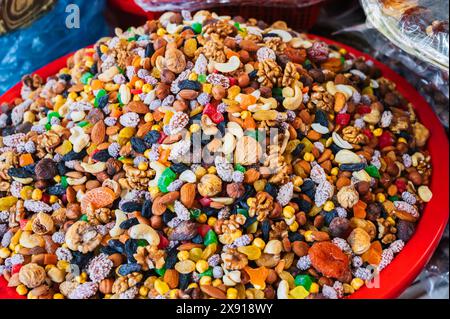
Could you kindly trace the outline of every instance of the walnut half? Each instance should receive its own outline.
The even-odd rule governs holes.
[[[85,253],[92,251],[100,244],[102,237],[98,232],[95,227],[84,221],[77,221],[69,228],[66,234],[65,240],[67,245],[69,249],[80,252]]]

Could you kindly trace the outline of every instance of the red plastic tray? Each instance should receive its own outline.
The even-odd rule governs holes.
[[[448,220],[449,210],[449,145],[447,136],[441,124],[431,108],[420,95],[407,81],[383,64],[375,60],[368,55],[347,46],[331,40],[311,35],[311,38],[316,38],[343,48],[357,56],[363,56],[367,59],[373,61],[382,71],[384,76],[397,84],[399,92],[408,100],[412,102],[421,121],[430,131],[431,135],[428,146],[432,159],[433,172],[430,187],[433,193],[433,198],[427,205],[417,226],[415,233],[402,251],[395,257],[394,261],[381,272],[379,288],[371,288],[363,287],[349,298],[370,299],[396,298],[410,285],[424,267],[431,257],[439,242]],[[56,73],[66,65],[67,55],[51,63],[35,72],[45,78]],[[0,298],[24,298],[17,295],[13,288],[7,288],[4,279],[0,277]],[[20,82],[0,97],[0,102],[10,102],[20,95]]]

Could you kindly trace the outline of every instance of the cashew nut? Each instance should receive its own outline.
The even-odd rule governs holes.
[[[24,247],[30,249],[36,247],[43,247],[45,246],[45,242],[43,238],[40,235],[34,234],[28,231],[24,231],[21,235],[20,237],[19,244]]]
[[[237,70],[240,66],[241,62],[238,56],[233,56],[225,63],[221,63],[215,62],[214,65],[215,69],[223,73],[229,73]]]
[[[228,122],[227,127],[228,131],[232,134],[237,138],[241,138],[244,134],[242,127],[237,123],[235,122]]]
[[[147,241],[149,245],[157,245],[160,243],[160,239],[158,234],[151,226],[144,224],[133,225],[129,230],[129,234],[132,239],[143,239]]]
[[[287,281],[285,280],[281,280],[279,283],[277,290],[277,298],[280,299],[289,299],[289,285]]]
[[[94,164],[90,164],[82,162],[81,164],[80,164],[85,171],[86,172],[92,174],[96,174],[101,172],[105,170],[106,168],[106,163],[104,162],[98,162]]]
[[[364,170],[359,170],[361,171],[353,172],[352,175],[353,177],[360,181],[362,181],[369,182],[370,184],[371,179],[370,175]]]
[[[84,184],[87,180],[87,178],[88,177],[84,176],[80,178],[75,178],[67,177],[67,183],[70,185],[80,185]]]
[[[81,150],[89,144],[90,140],[90,136],[84,132],[83,128],[78,126],[76,126],[70,129],[71,135],[68,140],[73,144],[73,151],[77,153],[81,152]]]
[[[333,142],[339,147],[343,149],[353,149],[353,146],[347,141],[342,138],[338,133],[334,132],[333,131],[332,136]]]
[[[381,117],[381,115],[380,111],[376,109],[372,109],[371,112],[363,116],[363,120],[368,123],[371,124],[376,124],[380,121]]]
[[[293,38],[290,33],[284,30],[278,29],[274,29],[276,30],[271,30],[268,32],[275,34],[276,34],[281,38],[283,42],[290,42]]]
[[[295,110],[299,108],[300,107],[303,100],[303,96],[300,85],[296,80],[293,86],[294,86],[294,96],[290,97],[286,97],[283,102],[283,105],[285,109],[290,110]]]
[[[412,163],[412,164],[415,168],[417,166],[419,162],[424,160],[425,158],[423,154],[419,152],[414,153],[411,157]]]
[[[167,167],[165,166],[161,163],[157,161],[153,161],[150,163],[150,167],[156,172],[154,179],[149,182],[149,187],[152,187],[157,186],[158,181],[163,172]]]
[[[235,286],[236,284],[241,282],[241,272],[239,271],[227,271],[223,277],[223,283],[227,286]]]
[[[233,134],[229,132],[227,132],[224,137],[224,141],[221,149],[224,154],[230,154],[234,151],[236,144],[236,140]]]
[[[111,237],[116,237],[121,235],[124,231],[124,230],[119,227],[122,222],[128,219],[127,218],[126,213],[120,210],[115,210],[115,217],[116,219],[114,227],[110,230],[109,235],[110,233]]]

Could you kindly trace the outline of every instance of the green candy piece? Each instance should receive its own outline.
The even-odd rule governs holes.
[[[197,79],[199,79],[197,80],[201,83],[205,83],[206,81],[206,75],[204,74],[199,74]]]
[[[238,31],[242,31],[242,30],[239,23],[237,22],[235,22],[234,25],[237,29]]]
[[[93,74],[89,72],[87,72],[83,74],[80,80],[83,84],[87,85],[92,78],[93,78]]]
[[[274,88],[272,90],[273,95],[276,96],[282,96],[282,89],[278,87]]]
[[[62,187],[67,188],[69,186],[67,181],[67,177],[66,176],[62,176],[61,179],[61,185]]]
[[[313,282],[312,278],[308,275],[298,275],[295,277],[295,281],[294,281],[296,286],[303,286],[308,292],[310,289],[311,285]]]
[[[393,202],[396,201],[400,200],[399,199],[399,197],[397,196],[391,196],[387,198],[389,199],[389,200]]]
[[[144,247],[148,245],[148,242],[144,239],[139,239],[137,242],[138,246],[140,247]]]
[[[47,116],[49,123],[53,117],[60,118],[61,118],[60,114],[58,112],[54,111],[53,112],[49,112]]]
[[[345,58],[343,56],[339,59],[341,60],[341,64],[344,64],[345,62]]]
[[[80,127],[84,127],[88,125],[90,123],[87,121],[83,121],[79,123],[78,126]]]
[[[197,22],[193,23],[191,27],[192,27],[193,31],[197,34],[200,34],[202,31],[202,24]]]
[[[121,98],[121,94],[119,93],[118,92],[117,98],[119,102],[119,105],[122,106],[124,105]]]
[[[311,65],[311,61],[308,59],[306,59],[304,63],[304,67],[305,66]]]
[[[202,273],[198,275],[200,278],[204,276],[208,276],[212,277],[213,275],[213,273],[212,268],[209,268],[209,269]]]
[[[207,246],[214,243],[218,243],[217,235],[216,234],[213,230],[209,230],[206,234],[204,238],[204,245]]]
[[[245,167],[240,164],[236,164],[234,168],[236,168],[234,169],[243,173],[245,173],[246,170]]]
[[[237,211],[238,214],[241,214],[248,218],[249,216],[248,212],[247,210],[242,208],[238,208]]]
[[[136,36],[134,36],[129,38],[126,40],[129,42],[131,42],[136,40]]]
[[[199,209],[194,209],[190,211],[191,215],[190,213],[191,218],[195,218],[194,219],[198,218],[201,214],[201,210]]]
[[[106,90],[102,89],[100,90],[99,90],[95,98],[94,105],[96,107],[100,106],[99,105],[100,98],[106,95],[107,95],[107,94]]]
[[[88,221],[88,218],[86,214],[83,214],[80,219],[82,221]]]
[[[157,184],[159,188],[162,192],[166,193],[168,192],[167,187],[169,185],[176,179],[176,175],[170,168],[166,168],[161,175],[158,180]]]
[[[47,131],[51,129],[51,125],[52,124],[48,123],[44,125],[46,126],[45,127]]]
[[[163,268],[155,269],[155,272],[160,276],[164,276],[165,272],[166,272],[166,268],[164,266]]]
[[[370,176],[376,178],[380,178],[381,176],[377,168],[373,165],[370,165],[366,167],[365,170]]]

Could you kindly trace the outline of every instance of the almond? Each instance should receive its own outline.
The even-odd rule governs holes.
[[[104,121],[98,121],[93,127],[91,133],[91,139],[94,144],[100,144],[104,141],[106,133],[106,127],[104,123]]]
[[[167,204],[173,203],[175,200],[179,198],[180,194],[178,191],[174,191],[166,194],[162,196],[159,196],[153,200],[152,211],[153,215],[154,215],[158,216],[163,215],[167,208]]]
[[[182,186],[180,190],[180,199],[183,205],[187,207],[187,208],[191,208],[193,206],[195,198],[196,192],[196,185],[192,183],[187,183]]]
[[[171,289],[175,289],[178,285],[179,281],[179,276],[178,272],[174,269],[167,269],[164,274],[163,280],[166,282]]]
[[[125,110],[127,112],[134,112],[140,114],[145,114],[149,112],[149,107],[141,101],[132,101],[126,105]]]
[[[226,299],[226,296],[224,292],[218,288],[215,287],[211,285],[201,285],[200,287],[201,291],[211,297],[218,299]]]
[[[194,248],[201,248],[205,247],[201,244],[198,244],[190,242],[186,243],[181,245],[177,247],[177,250],[182,251],[188,251]]]
[[[136,134],[137,137],[142,138],[150,131],[154,123],[151,121],[149,122],[147,122],[139,126],[138,130]]]
[[[250,52],[255,52],[259,49],[258,45],[254,42],[250,40],[242,40],[239,44],[242,49],[247,51]]]

